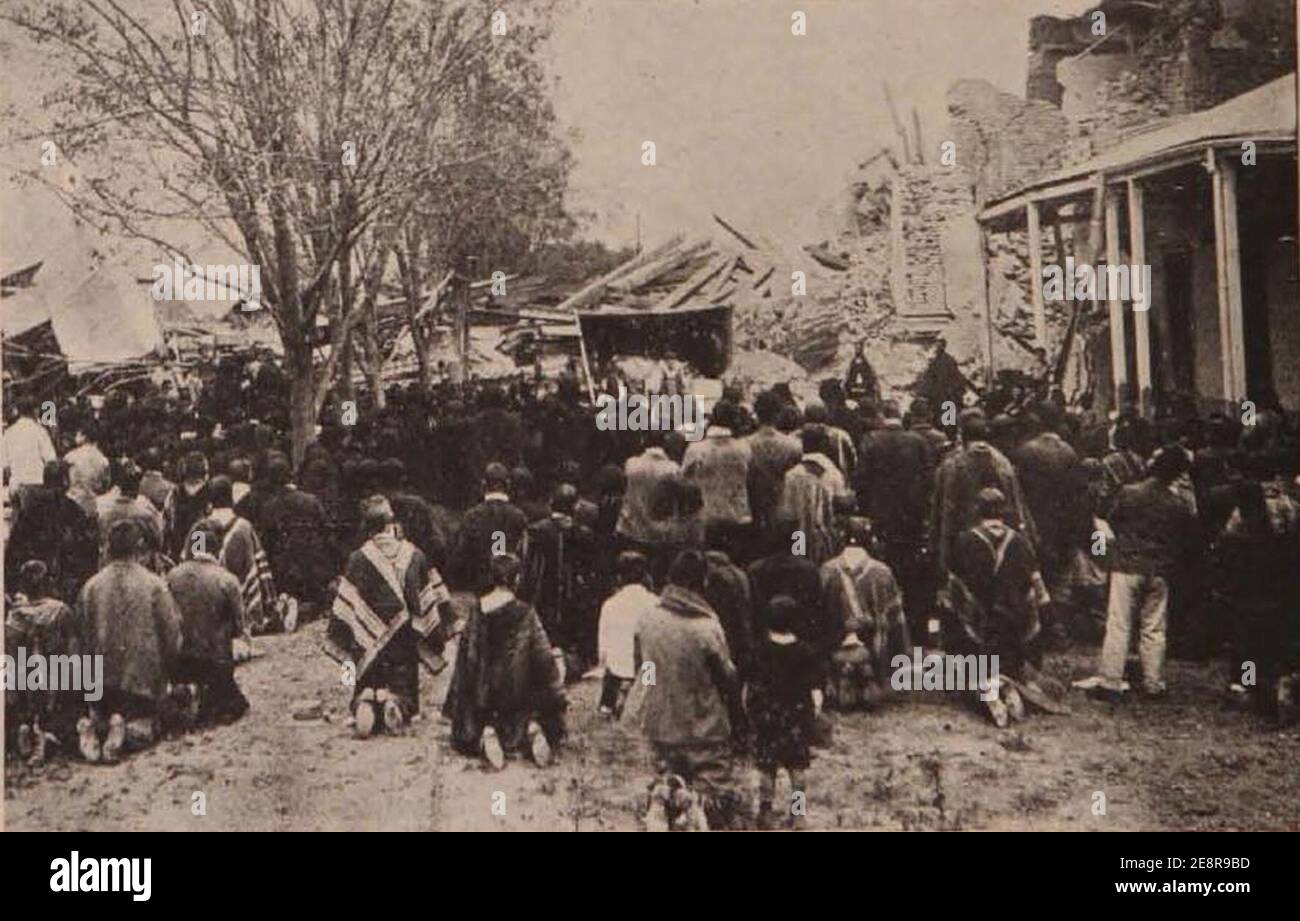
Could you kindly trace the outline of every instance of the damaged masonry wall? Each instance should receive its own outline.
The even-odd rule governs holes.
[[[818,247],[836,254],[847,267],[801,297],[777,297],[737,313],[738,345],[771,349],[794,359],[814,378],[843,374],[856,341],[863,338],[887,392],[904,397],[925,364],[930,343],[942,333],[969,378],[978,382],[985,378],[988,327],[983,314],[976,211],[986,203],[1062,166],[1101,153],[1151,122],[1211,106],[1295,67],[1295,10],[1286,0],[1165,0],[1161,3],[1106,5],[1110,37],[1098,44],[1088,13],[1069,21],[1040,16],[1029,22],[1029,99],[1004,92],[982,80],[960,80],[948,91],[948,138],[956,144],[956,166],[904,164],[888,169],[878,153],[848,188],[851,201],[837,234]],[[989,235],[986,259],[995,369],[1028,371],[1036,366],[1027,234],[1022,230]],[[1107,334],[1104,310],[1084,313],[1075,347],[1066,359],[1066,396],[1076,397],[1093,387]],[[1086,210],[1062,221],[1060,245],[1045,221],[1042,244],[1045,264],[1090,251]],[[1047,358],[1054,361],[1070,322],[1073,304],[1045,304]]]

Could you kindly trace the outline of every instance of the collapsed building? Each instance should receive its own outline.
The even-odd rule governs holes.
[[[1300,382],[1293,369],[1300,350],[1300,320],[1297,316],[1295,24],[1293,4],[1274,0],[1168,0],[1160,3],[1107,2],[1072,18],[1036,17],[1030,24],[1030,65],[1025,100],[1002,100],[1012,111],[991,122],[954,92],[949,109],[978,154],[972,166],[993,326],[1018,318],[1052,359],[1054,373],[1068,393],[1112,408],[1130,399],[1149,412],[1192,401],[1204,410],[1244,401],[1300,403]],[[1122,293],[1098,291],[1085,300],[1052,301],[1044,295],[1044,270],[1073,265],[1095,267],[1098,273],[1122,266],[1150,269],[1150,289],[1143,304]]]
[[[1284,0],[1111,0],[1071,18],[1036,17],[1028,23],[1029,70],[1024,97],[1007,93],[982,80],[960,80],[947,91],[949,126],[928,159],[901,160],[887,150],[863,163],[836,215],[840,231],[815,249],[837,255],[844,267],[832,290],[811,291],[804,300],[772,299],[737,315],[738,342],[771,346],[795,359],[813,376],[842,374],[856,342],[863,339],[888,393],[909,390],[940,335],[972,381],[984,385],[1014,374],[1051,375],[1070,398],[1112,407],[1130,397],[1151,411],[1159,398],[1193,397],[1203,408],[1244,399],[1300,404],[1300,319],[1296,315],[1295,8]],[[1078,263],[1105,273],[1110,265],[1149,265],[1152,287],[1145,311],[1120,298],[1055,299],[1044,295],[1044,270]]]

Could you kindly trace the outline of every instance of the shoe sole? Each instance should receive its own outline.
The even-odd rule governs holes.
[[[406,722],[399,705],[393,700],[385,702],[383,712],[385,730],[389,732],[400,732],[404,727]]]
[[[504,752],[494,734],[490,737],[485,736],[482,745],[483,754],[485,759],[491,768],[496,771],[502,770],[505,765],[505,761]]]
[[[358,704],[354,717],[354,732],[360,738],[367,738],[373,734],[377,720],[373,705],[365,700]]]
[[[126,742],[126,726],[125,721],[116,726],[110,721],[109,729],[101,750],[101,761],[105,763],[116,763],[120,758]],[[120,735],[120,739],[114,737]]]
[[[553,761],[553,752],[542,730],[538,729],[531,735],[530,746],[534,761],[540,767],[548,767]]]

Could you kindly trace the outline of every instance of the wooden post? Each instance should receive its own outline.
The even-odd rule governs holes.
[[[1210,170],[1212,179],[1212,200],[1215,236],[1216,280],[1217,284],[1218,314],[1222,383],[1222,399],[1226,404],[1236,401],[1236,352],[1233,342],[1233,326],[1229,277],[1228,236],[1225,200],[1225,165],[1219,162],[1212,148],[1206,150],[1207,158],[1206,167]]]
[[[1147,414],[1153,410],[1150,401],[1152,383],[1149,314],[1152,293],[1148,289],[1144,294],[1146,301],[1145,305],[1134,304],[1134,313],[1138,403],[1140,412]],[[1145,246],[1145,223],[1143,189],[1138,180],[1128,179],[1127,187],[1130,235],[1131,268],[1139,272],[1145,272],[1146,261]]]
[[[981,300],[986,322],[986,392],[993,392],[996,371],[994,353],[994,328],[989,288],[988,251],[988,231],[983,224],[979,228],[980,261],[982,281],[981,288]]]
[[[1108,291],[1108,300],[1113,384],[1115,389],[1116,407],[1120,406],[1127,381],[1127,361],[1123,306],[1115,291]],[[1105,246],[1106,258],[1108,266],[1117,266],[1121,259],[1119,232],[1119,201],[1117,195],[1109,194],[1105,200]]]
[[[1237,191],[1237,163],[1231,158],[1224,158],[1220,165],[1222,176],[1224,244],[1225,269],[1228,298],[1230,339],[1233,361],[1233,387],[1230,398],[1237,406],[1247,398],[1247,377],[1239,233]]]
[[[585,340],[578,312],[573,311],[573,321],[577,327],[579,335],[580,356],[588,391],[589,399],[595,406],[595,390],[593,377],[585,344]]]
[[[1031,296],[1036,344],[1041,347],[1046,347],[1047,333],[1044,301],[1043,296],[1043,267],[1040,204],[1031,200],[1027,206],[1027,227],[1030,263],[1031,287]]]

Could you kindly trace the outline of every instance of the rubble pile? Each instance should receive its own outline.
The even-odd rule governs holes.
[[[976,201],[980,204],[1013,190],[1061,165],[1061,139],[1067,136],[1070,124],[1059,108],[1047,102],[1025,99],[1000,90],[985,80],[963,79],[953,84],[947,95],[951,139],[955,145],[956,166],[967,173],[976,190]]]
[[[1064,159],[1067,165],[1081,163],[1117,145],[1137,127],[1174,114],[1175,104],[1168,89],[1174,79],[1171,74],[1165,82],[1159,79],[1170,68],[1153,66],[1150,71],[1125,71],[1098,88],[1096,101],[1092,110],[1071,122],[1068,145]]]
[[[790,294],[793,271],[803,271],[810,291],[831,272],[838,259],[831,253],[797,254],[763,236],[737,228],[715,214],[716,223],[726,233],[718,239],[704,238],[689,240],[679,234],[658,247],[636,255],[559,303],[553,310],[561,314],[587,309],[622,309],[665,311],[703,304],[729,305],[739,312],[753,309],[762,302]]]

